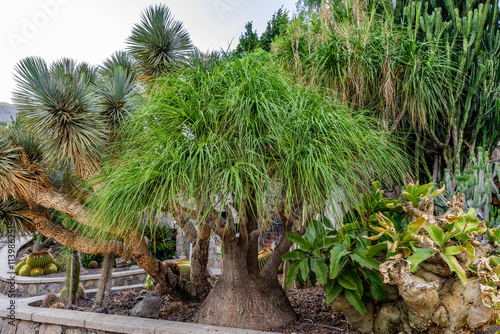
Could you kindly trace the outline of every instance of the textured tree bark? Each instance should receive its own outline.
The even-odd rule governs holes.
[[[257,243],[257,238],[248,238],[246,242],[244,238],[224,237],[224,270],[221,276],[214,286],[194,319],[194,322],[223,326],[260,330],[265,330],[282,326],[296,321],[297,317],[286,295],[280,285],[276,275],[272,276],[262,276],[257,268],[253,264],[254,260],[249,261],[247,256]]]
[[[109,254],[105,256],[102,267],[101,275],[99,279],[98,286],[98,290],[95,297],[95,301],[92,307],[91,312],[99,308],[103,308],[111,290],[112,282],[112,274],[113,264],[115,256]]]
[[[211,235],[211,228],[206,225],[200,226],[200,232],[192,251],[191,262],[191,273],[190,280],[195,285],[197,295],[202,301],[206,298],[211,289],[211,285],[208,279],[208,263],[209,247]]]
[[[177,276],[169,269],[164,266],[162,262],[154,257],[149,250],[143,236],[137,231],[132,231],[129,236],[122,236],[125,242],[111,241],[96,243],[96,241],[86,238],[76,232],[69,231],[59,224],[52,222],[49,218],[45,209],[41,207],[37,207],[31,210],[23,212],[23,215],[32,221],[37,230],[46,236],[51,237],[55,240],[71,248],[90,254],[112,254],[120,257],[133,259],[160,284],[160,292],[167,294],[174,298],[184,300],[200,300],[196,293],[196,288],[194,284]],[[91,220],[87,217],[81,218],[88,223]],[[64,210],[64,207],[59,206],[57,211]],[[79,211],[78,216],[83,215]],[[135,245],[131,248],[127,245]],[[72,205],[73,208],[78,205]]]

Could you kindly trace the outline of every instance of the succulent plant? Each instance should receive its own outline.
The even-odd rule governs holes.
[[[54,262],[53,262],[57,267],[58,271],[60,270],[61,266],[61,265],[58,259],[54,259]]]
[[[83,286],[84,285],[80,283],[78,286],[77,292],[76,295],[76,300],[75,302],[81,299],[85,299],[86,297],[85,291]],[[68,294],[66,286],[64,286],[61,290],[59,294],[59,297],[63,300],[67,300],[68,298]]]
[[[49,264],[54,262],[54,258],[51,254],[44,250],[40,251],[37,251],[30,254],[27,258],[26,263],[32,267],[33,268],[44,268]]]
[[[187,280],[190,280],[191,266],[190,262],[186,260],[178,260],[177,262],[178,268],[179,266],[180,276],[183,278]]]
[[[32,272],[32,267],[27,264],[25,264],[19,271],[19,275],[22,276],[30,276],[31,270]]]
[[[89,269],[97,269],[98,267],[99,266],[97,261],[91,261],[90,263],[89,261],[88,268]]]
[[[51,306],[50,307],[50,308],[59,309],[65,309],[67,308],[65,303],[61,301],[56,303]]]
[[[44,268],[44,272],[46,276],[47,275],[53,274],[58,272],[58,270],[57,266],[53,263],[52,263],[48,265]]]
[[[270,248],[262,248],[258,253],[258,259],[259,269],[262,270],[262,269],[268,261],[270,258],[273,252],[274,251]]]
[[[21,269],[26,263],[26,259],[24,259],[20,261],[16,266],[14,270],[15,274],[18,274],[19,276],[19,272]]]
[[[43,299],[42,303],[42,307],[46,307],[50,308],[54,306],[53,305],[57,303],[61,303],[62,302],[61,298],[54,292],[51,291],[47,292]]]
[[[33,268],[31,271],[30,275],[33,277],[43,276],[44,274],[44,269],[40,268]]]

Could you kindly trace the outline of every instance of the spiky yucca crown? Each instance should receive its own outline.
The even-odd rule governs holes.
[[[30,276],[30,275],[32,268],[32,267],[27,264],[26,264],[20,269],[19,274],[21,276]]]
[[[57,264],[51,263],[44,268],[45,275],[48,275],[53,274],[58,272],[58,269],[56,265]]]
[[[26,263],[26,258],[25,258],[21,260],[16,266],[14,270],[15,274],[18,274],[19,276],[19,272],[21,269]]]
[[[28,256],[26,262],[28,264],[33,268],[44,268],[49,264],[54,262],[54,258],[51,254],[44,250],[40,251],[38,251],[34,252],[29,255]]]
[[[44,275],[44,269],[40,268],[33,268],[31,271],[30,275],[33,277],[36,277]]]

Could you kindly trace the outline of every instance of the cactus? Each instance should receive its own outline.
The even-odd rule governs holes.
[[[31,271],[30,275],[33,277],[43,276],[44,274],[44,269],[40,268],[33,268]]]
[[[46,276],[47,275],[53,274],[58,272],[58,270],[57,266],[53,263],[52,263],[48,265],[44,268],[44,272]]]
[[[65,303],[61,301],[59,302],[58,302],[52,305],[50,308],[59,309],[65,309],[67,308]]]
[[[71,254],[68,258],[67,270],[67,274],[65,291],[67,291],[65,299],[69,305],[76,303],[78,298],[79,280],[80,269],[79,256],[77,250],[71,250]]]
[[[500,199],[499,191],[493,180],[497,174],[498,167],[496,163],[492,164],[489,163],[488,152],[482,148],[478,148],[477,159],[475,155],[471,154],[470,160],[471,166],[462,172],[458,170],[455,173],[455,181],[454,183],[449,170],[445,170],[445,175],[444,180],[440,185],[446,189],[435,200],[436,209],[441,215],[447,210],[447,202],[453,198],[459,192],[464,193],[464,205],[463,210],[467,212],[469,208],[475,208],[480,219],[490,221],[490,226],[494,226],[498,225],[497,218],[497,212],[492,205],[493,199],[492,195],[496,195]]]
[[[32,270],[31,266],[30,266],[27,264],[25,264],[19,271],[19,275],[22,276],[30,276],[30,274]]]
[[[51,254],[44,250],[40,251],[39,251],[31,253],[27,258],[26,263],[32,267],[33,268],[43,268],[47,266],[49,264],[54,262],[54,258]]]
[[[271,256],[273,252],[274,251],[270,248],[262,248],[258,253],[258,259],[259,269],[262,270],[262,269],[265,265]]]
[[[97,261],[91,261],[90,263],[89,261],[88,268],[89,269],[97,269],[98,267],[99,266]]]
[[[62,302],[59,296],[55,293],[51,291],[49,292],[47,292],[42,302],[42,307],[46,307],[50,308],[53,307],[54,304]]]
[[[19,272],[21,269],[26,263],[26,259],[24,259],[20,261],[16,266],[14,270],[15,274],[19,275]]]
[[[58,259],[54,259],[54,262],[53,263],[57,266],[57,270],[59,271],[61,267],[61,265]]]
[[[76,290],[75,297],[75,301],[72,303],[75,303],[81,299],[85,299],[87,297],[86,296],[83,284],[79,283],[77,288]],[[62,288],[59,294],[61,300],[69,300],[67,299],[71,297],[68,294],[68,290],[66,286]]]
[[[190,280],[191,266],[190,262],[183,260],[185,261],[180,261],[177,263],[179,268],[180,274],[181,277],[187,280]]]

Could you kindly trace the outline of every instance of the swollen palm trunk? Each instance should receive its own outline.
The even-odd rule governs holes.
[[[257,253],[250,255],[255,255],[255,259],[249,255],[249,249],[256,249],[256,240],[255,245],[251,245],[247,242],[237,239],[224,238],[224,272],[215,285],[200,309],[194,320],[195,322],[222,326],[262,330],[279,327],[297,320],[296,314],[280,285],[276,275],[272,277],[264,277],[260,275],[257,264]]]

